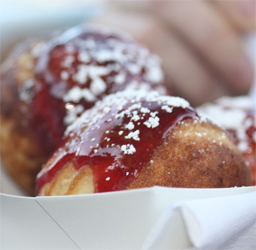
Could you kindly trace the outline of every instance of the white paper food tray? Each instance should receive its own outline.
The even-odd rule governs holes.
[[[200,190],[154,187],[145,189],[102,194],[84,195],[65,197],[39,197],[33,198],[27,197],[23,197],[1,194],[1,245],[2,249],[135,249],[141,249],[147,237],[154,226],[165,207],[171,203],[186,199],[196,199],[241,194],[255,190],[253,187],[221,190],[211,189]],[[183,242],[182,250],[192,246],[185,232],[177,232],[169,237],[171,241],[178,238]],[[172,226],[179,228],[179,225]],[[177,224],[181,222],[176,221]]]
[[[0,193],[1,208],[0,212],[1,224],[1,249],[105,249],[144,249],[150,249],[145,247],[145,243],[155,225],[168,206],[183,200],[190,200],[205,199],[205,203],[209,198],[216,197],[227,197],[252,193],[256,194],[256,187],[229,188],[221,189],[191,189],[156,187],[142,189],[95,194],[52,197],[27,197]],[[193,246],[191,240],[188,236],[186,227],[182,219],[178,215],[170,222],[172,229],[167,230],[175,231],[169,236],[169,244],[174,245],[176,249],[187,249]],[[166,244],[160,240],[157,245]]]

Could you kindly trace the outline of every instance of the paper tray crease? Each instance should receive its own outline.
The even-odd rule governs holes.
[[[52,197],[27,197],[3,194],[0,195],[1,209],[1,249],[120,249],[158,249],[202,249],[208,249],[223,249],[217,247],[222,246],[228,247],[232,242],[232,238],[236,237],[240,245],[239,237],[247,230],[251,231],[246,234],[246,244],[255,247],[255,231],[256,187],[251,187],[216,189],[200,189],[168,188],[155,186],[157,187],[134,190],[96,194]]]

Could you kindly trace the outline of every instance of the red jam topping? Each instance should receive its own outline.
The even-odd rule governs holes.
[[[158,91],[163,94],[169,93],[163,81],[163,76],[159,60],[156,56],[150,54],[148,50],[124,35],[105,29],[76,28],[68,31],[59,37],[50,41],[48,46],[39,58],[36,69],[36,76],[35,93],[32,103],[32,123],[41,144],[46,151],[51,152],[59,145],[66,127],[74,121],[83,111],[92,107],[96,101],[111,93],[123,90],[127,88],[153,89]]]
[[[156,148],[163,143],[167,133],[179,123],[186,119],[197,119],[197,114],[184,99],[174,97],[160,96],[155,93],[148,93],[146,97],[141,97],[137,98],[135,94],[129,96],[128,90],[120,93],[106,97],[102,102],[97,103],[95,107],[87,111],[72,125],[68,128],[66,137],[62,145],[55,153],[49,163],[38,176],[37,183],[37,193],[46,183],[51,181],[62,167],[70,160],[77,169],[87,165],[93,170],[95,192],[101,192],[121,190],[125,189],[139,174],[142,168],[149,163],[152,156]]]

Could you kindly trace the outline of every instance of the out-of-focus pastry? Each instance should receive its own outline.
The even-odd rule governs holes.
[[[132,91],[127,90],[106,97],[91,109],[86,111],[71,125],[66,129],[64,141],[45,165],[37,177],[37,195],[60,195],[79,194],[122,190],[147,187],[157,185],[171,187],[204,188],[216,188],[251,185],[250,172],[242,156],[234,144],[231,138],[224,130],[207,120],[200,118],[194,109],[184,99],[177,97],[163,96],[154,92]]]
[[[199,113],[212,119],[219,125],[226,129],[230,133],[233,138],[236,145],[239,150],[243,155],[251,171],[252,175],[252,181],[253,185],[256,185],[256,111],[249,96],[240,96],[238,97],[223,97],[219,99],[212,103],[207,103],[198,108],[197,109]]]
[[[1,95],[1,152],[2,160],[7,170],[22,187],[31,194],[34,187],[34,179],[41,166],[60,143],[66,127],[74,121],[85,110],[92,107],[96,101],[109,94],[129,88],[137,89],[154,90],[167,94],[169,90],[165,84],[159,58],[124,34],[106,28],[86,27],[78,27],[70,30],[56,37],[43,41],[38,40],[26,43],[14,51],[6,61],[2,68]]]
[[[41,166],[46,160],[49,155],[48,151],[40,146],[40,139],[38,141],[31,125],[32,113],[31,104],[34,93],[35,78],[34,75],[34,68],[39,56],[46,45],[46,41],[37,39],[39,40],[31,40],[19,45],[5,61],[1,66],[1,80],[0,103],[1,101],[0,124],[1,128],[0,133],[0,141],[1,145],[0,149],[1,155],[1,160],[2,164],[15,181],[21,186],[23,190],[32,195],[35,182],[34,178]]]

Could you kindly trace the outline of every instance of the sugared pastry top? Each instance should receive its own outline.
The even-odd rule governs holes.
[[[209,117],[215,121],[219,125],[226,129],[232,136],[239,150],[241,151],[245,158],[252,171],[253,185],[256,185],[256,111],[249,96],[240,96],[238,97],[223,97],[219,99],[212,103],[207,103],[198,108],[197,109],[200,114]]]
[[[35,71],[36,83],[34,97],[32,101],[33,113],[36,118],[35,128],[40,128],[39,133],[45,134],[48,133],[53,140],[54,146],[58,145],[66,126],[72,122],[85,110],[92,107],[96,101],[109,94],[129,88],[150,90],[154,89],[163,94],[168,94],[167,88],[164,84],[164,78],[160,63],[160,59],[126,35],[107,28],[88,28],[73,28],[50,42],[39,58]],[[45,123],[45,127],[37,126],[41,123]]]
[[[106,97],[91,109],[86,111],[72,124],[66,129],[64,141],[38,175],[37,180],[37,194],[45,195],[69,194],[113,191],[157,185],[189,187],[220,187],[246,185],[250,183],[249,173],[242,159],[229,137],[225,132],[209,122],[201,119],[187,101],[178,97],[162,96],[155,92],[133,91],[126,90]]]
[[[97,103],[95,107],[85,113],[72,124],[68,127],[66,132],[67,136],[62,145],[55,154],[56,159],[46,171],[42,171],[37,180],[39,188],[47,182],[51,181],[54,176],[65,163],[71,160],[77,169],[82,168],[85,164],[93,168],[95,183],[95,191],[98,192],[121,190],[125,188],[138,174],[145,163],[149,162],[156,147],[161,144],[165,133],[178,122],[184,119],[191,119],[196,117],[196,113],[190,108],[188,103],[184,100],[176,97],[159,99],[159,96],[154,93],[139,92],[135,94],[131,90],[106,97],[103,102]]]
[[[133,40],[128,35],[107,28],[97,27],[77,27],[46,39],[36,39],[27,41],[23,44],[19,45],[4,63],[2,67],[1,82],[1,125],[5,132],[1,134],[2,145],[1,152],[3,162],[9,172],[26,190],[30,190],[35,178],[35,174],[60,143],[66,127],[70,124],[85,110],[92,107],[96,101],[109,94],[129,88],[135,89],[154,90],[167,95],[170,91],[165,83],[160,60],[157,56],[152,54],[144,47]],[[11,145],[15,139],[16,147]]]

